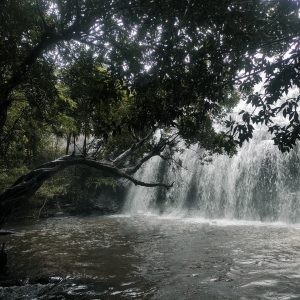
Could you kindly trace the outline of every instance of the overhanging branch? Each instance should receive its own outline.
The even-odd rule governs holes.
[[[126,169],[121,169],[114,165],[113,163],[105,161],[98,161],[80,156],[75,156],[71,155],[69,156],[64,156],[60,158],[42,165],[28,173],[22,176],[9,188],[0,195],[0,226],[4,221],[4,220],[11,212],[11,211],[19,206],[26,200],[33,196],[46,180],[50,178],[58,172],[68,167],[78,165],[85,165],[102,171],[106,174],[118,178],[124,178],[130,181],[136,185],[147,187],[159,187],[170,188],[174,184],[154,183],[156,182],[150,183],[141,181],[131,176]]]

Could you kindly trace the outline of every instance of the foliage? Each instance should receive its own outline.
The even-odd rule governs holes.
[[[173,125],[174,120],[186,117],[187,108],[193,107],[196,115],[204,116],[204,120],[229,101],[229,96],[235,92],[235,84],[240,83],[241,91],[249,91],[260,79],[259,72],[266,69],[269,80],[279,73],[282,79],[277,76],[277,83],[287,77],[276,67],[285,65],[279,61],[274,63],[268,57],[280,56],[288,50],[299,34],[298,1],[288,0],[266,1],[208,1],[152,1],[148,3],[142,0],[126,1],[87,1],[27,0],[20,2],[3,1],[1,9],[3,28],[1,35],[2,70],[3,102],[10,104],[12,100],[3,99],[19,86],[24,84],[31,78],[30,70],[39,69],[34,66],[39,62],[50,66],[54,63],[61,68],[71,61],[84,59],[81,54],[82,45],[89,45],[93,55],[97,56],[99,66],[105,64],[111,73],[121,77],[135,93],[135,116],[131,116],[132,127],[137,130],[141,130],[145,127]],[[236,75],[243,71],[247,79],[243,82]],[[284,71],[293,76],[292,66]],[[270,85],[270,92],[276,99],[276,93]],[[292,55],[296,60],[298,53],[296,49]],[[39,75],[45,74],[45,70],[40,68]],[[262,54],[262,58],[256,56],[258,52]]]
[[[17,171],[31,169],[64,153],[77,152],[110,162],[127,149],[133,147],[131,155],[121,162],[123,166],[137,160],[137,168],[152,155],[159,155],[169,147],[174,149],[178,137],[188,145],[195,143],[212,152],[233,154],[237,146],[250,139],[256,123],[265,123],[273,135],[275,142],[283,152],[289,150],[300,137],[300,126],[298,106],[300,99],[298,95],[290,96],[291,89],[300,87],[299,78],[299,2],[294,0],[254,1],[155,0],[151,1],[137,0],[128,1],[118,0],[34,0],[14,1],[4,0],[0,4],[0,163],[4,185],[11,183]],[[229,131],[216,130],[215,123],[220,122],[238,101],[245,98],[254,108],[254,113],[241,111],[242,122],[238,123],[230,119],[225,122]],[[83,171],[80,183],[87,183],[91,178]],[[280,115],[288,121],[284,124],[277,124],[275,118]],[[255,92],[255,86],[260,83],[263,87],[263,92]],[[161,140],[157,142],[155,135],[159,129],[161,133]],[[106,184],[110,180],[102,178],[98,183]],[[92,184],[97,190],[97,181]]]

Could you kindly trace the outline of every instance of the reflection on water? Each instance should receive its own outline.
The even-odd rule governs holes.
[[[143,216],[135,217],[116,216],[112,217],[60,218],[49,219],[40,223],[10,228],[17,232],[8,242],[9,264],[9,279],[19,279],[15,286],[8,285],[0,289],[0,299],[220,299],[300,299],[300,228],[296,226],[286,226],[282,224],[245,223],[241,222],[209,221],[194,219],[161,218],[153,216]]]

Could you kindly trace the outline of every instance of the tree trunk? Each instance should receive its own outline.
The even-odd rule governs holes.
[[[4,98],[0,99],[0,136],[1,136],[3,132],[3,128],[6,122],[8,110],[10,105],[10,103],[7,98]]]
[[[82,152],[84,157],[86,157],[87,153],[87,136],[85,133],[84,137],[83,150]]]
[[[77,135],[73,134],[73,152],[75,155],[76,151],[76,136]]]
[[[3,132],[3,128],[6,122],[8,110],[13,101],[10,97],[12,91],[15,89],[23,82],[31,67],[45,50],[51,46],[63,40],[69,40],[72,36],[49,33],[44,32],[42,35],[39,43],[29,51],[28,55],[24,59],[20,64],[9,80],[4,84],[0,88],[1,92],[0,97],[0,137]]]
[[[72,135],[70,132],[67,136],[66,147],[66,153],[64,154],[68,155],[69,153],[69,149],[71,141],[71,137]]]
[[[25,201],[32,197],[45,181],[50,178],[58,172],[70,166],[79,165],[85,165],[102,171],[105,175],[112,176],[116,178],[122,178],[127,179],[137,185],[148,187],[154,187],[159,186],[169,188],[173,185],[169,185],[162,183],[148,183],[137,180],[128,173],[126,168],[119,168],[111,162],[103,161],[98,161],[78,155],[70,155],[68,156],[64,156],[58,159],[46,163],[19,178],[14,184],[0,195],[0,226],[3,224],[6,218],[13,210],[21,205]]]

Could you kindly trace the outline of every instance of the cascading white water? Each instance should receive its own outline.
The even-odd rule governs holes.
[[[167,191],[162,188],[148,188],[131,186],[128,191],[127,197],[124,207],[124,212],[129,214],[144,213],[159,213],[209,218],[222,218],[273,221],[300,222],[300,161],[298,157],[298,147],[289,153],[282,153],[274,146],[270,136],[264,127],[257,129],[252,140],[246,144],[231,158],[225,155],[214,155],[210,163],[203,164],[199,158],[200,149],[196,146],[191,149],[186,149],[182,154],[178,154],[176,159],[182,160],[182,168],[169,167],[168,163],[158,158],[152,158],[139,172],[136,176],[145,181],[155,181],[174,182],[174,187]]]

